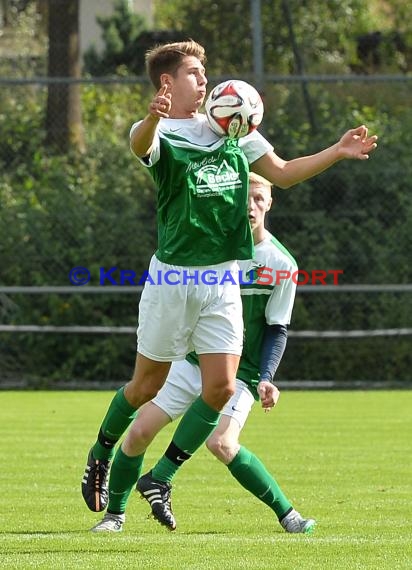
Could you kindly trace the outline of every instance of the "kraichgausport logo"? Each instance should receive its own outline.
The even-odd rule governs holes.
[[[292,272],[287,270],[275,270],[271,267],[256,265],[246,271],[240,270],[236,271],[226,270],[223,274],[213,269],[176,269],[164,271],[159,270],[151,274],[146,270],[139,276],[134,270],[112,267],[108,269],[101,266],[96,280],[99,286],[137,286],[150,285],[154,286],[165,285],[187,285],[192,284],[197,285],[201,283],[208,285],[222,284],[229,283],[235,285],[279,286],[285,281],[290,279],[296,285],[339,285],[339,275],[344,274],[343,270],[319,270],[307,271],[298,269]],[[75,286],[83,286],[92,282],[91,272],[84,266],[76,266],[69,271],[69,282]]]

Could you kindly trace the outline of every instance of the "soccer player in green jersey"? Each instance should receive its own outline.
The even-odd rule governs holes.
[[[236,381],[236,391],[224,408],[218,425],[206,442],[208,449],[227,466],[230,472],[239,483],[271,508],[286,531],[298,533],[310,533],[316,523],[311,519],[304,519],[292,506],[273,477],[258,458],[239,443],[239,437],[255,399],[260,400],[262,407],[268,410],[276,404],[279,393],[273,382],[274,376],[286,346],[287,326],[290,321],[297,286],[292,279],[282,279],[280,284],[276,286],[276,275],[288,271],[290,276],[298,268],[291,254],[265,229],[265,216],[272,203],[270,182],[251,172],[250,177],[248,212],[254,240],[255,250],[253,260],[241,263],[242,275],[241,287],[244,325],[244,344]],[[145,450],[154,437],[165,425],[181,416],[201,392],[201,374],[196,355],[190,354],[185,360],[173,363],[165,384],[154,399],[143,407],[114,458],[109,481],[109,501],[106,516],[91,530],[114,532],[121,531],[125,519],[125,511],[128,498],[140,473]],[[139,480],[138,487],[151,506],[154,517],[173,531],[177,525],[168,499],[166,512],[163,503],[159,502],[155,488],[145,486],[146,475]],[[151,478],[162,484],[162,490],[170,496],[170,477],[163,478],[162,463],[169,463],[168,451],[151,472]],[[182,464],[187,456],[184,452],[177,460],[176,467]]]
[[[316,154],[288,161],[281,159],[274,151],[272,145],[256,131],[238,140],[217,136],[209,127],[205,115],[199,112],[206,94],[205,55],[203,47],[192,41],[157,46],[148,53],[146,59],[148,73],[157,91],[150,104],[147,116],[132,126],[130,134],[131,151],[152,176],[157,187],[158,248],[150,263],[149,275],[175,274],[182,278],[179,285],[156,285],[146,282],[139,305],[139,320],[135,369],[131,380],[116,393],[101,424],[97,439],[90,450],[82,483],[83,498],[92,511],[102,511],[107,505],[107,478],[115,445],[135,417],[137,409],[155,396],[164,383],[173,361],[182,360],[193,350],[198,354],[202,380],[202,392],[183,417],[176,435],[182,448],[190,455],[204,442],[217,425],[221,410],[234,393],[236,373],[242,348],[243,327],[240,288],[228,281],[221,283],[225,274],[238,271],[238,262],[253,257],[253,243],[247,212],[248,168],[282,188],[286,188],[321,172],[344,158],[366,159],[376,145],[376,137],[370,137],[365,126],[350,130],[334,145]],[[212,284],[198,278],[201,268],[217,271],[218,281]]]

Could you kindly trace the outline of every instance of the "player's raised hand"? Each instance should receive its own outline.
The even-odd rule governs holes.
[[[373,151],[377,146],[376,142],[378,137],[376,135],[368,136],[368,129],[364,124],[354,129],[347,131],[341,138],[338,144],[340,153],[343,158],[348,158],[364,160],[369,159],[369,153]]]
[[[168,94],[168,85],[164,84],[155,95],[151,102],[149,106],[149,111],[150,115],[160,118],[168,118],[171,107],[171,100],[172,96],[170,92]]]
[[[271,383],[267,381],[262,381],[258,383],[257,391],[260,398],[261,404],[263,409],[267,412],[276,405],[280,395],[278,388]]]

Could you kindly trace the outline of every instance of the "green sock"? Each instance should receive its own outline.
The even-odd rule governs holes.
[[[170,483],[181,464],[186,460],[204,443],[219,421],[220,413],[212,408],[199,397],[193,403],[183,416],[175,432],[171,443],[165,453],[152,470],[152,474],[153,478],[161,481]]]
[[[234,478],[246,489],[271,508],[279,518],[292,508],[291,504],[285,496],[276,481],[267,470],[261,461],[245,447],[241,447],[238,453],[235,457],[227,466]]]
[[[131,492],[137,481],[140,475],[144,456],[144,454],[134,457],[130,457],[125,454],[119,446],[110,469],[109,488],[109,500],[107,510],[112,513],[119,514],[124,513],[126,509],[126,505]]]
[[[93,455],[95,459],[104,460],[111,459],[114,454],[114,446],[123,434],[126,429],[137,415],[137,410],[129,404],[124,395],[124,387],[121,387],[116,393],[102,422],[97,441],[93,447]]]

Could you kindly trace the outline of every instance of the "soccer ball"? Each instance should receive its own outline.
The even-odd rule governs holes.
[[[227,136],[231,138],[239,138],[249,134],[257,128],[261,122],[263,118],[264,109],[262,100],[256,89],[245,81],[237,80],[230,80],[219,84],[210,92],[205,104],[205,110],[210,126],[215,133],[221,136]]]

